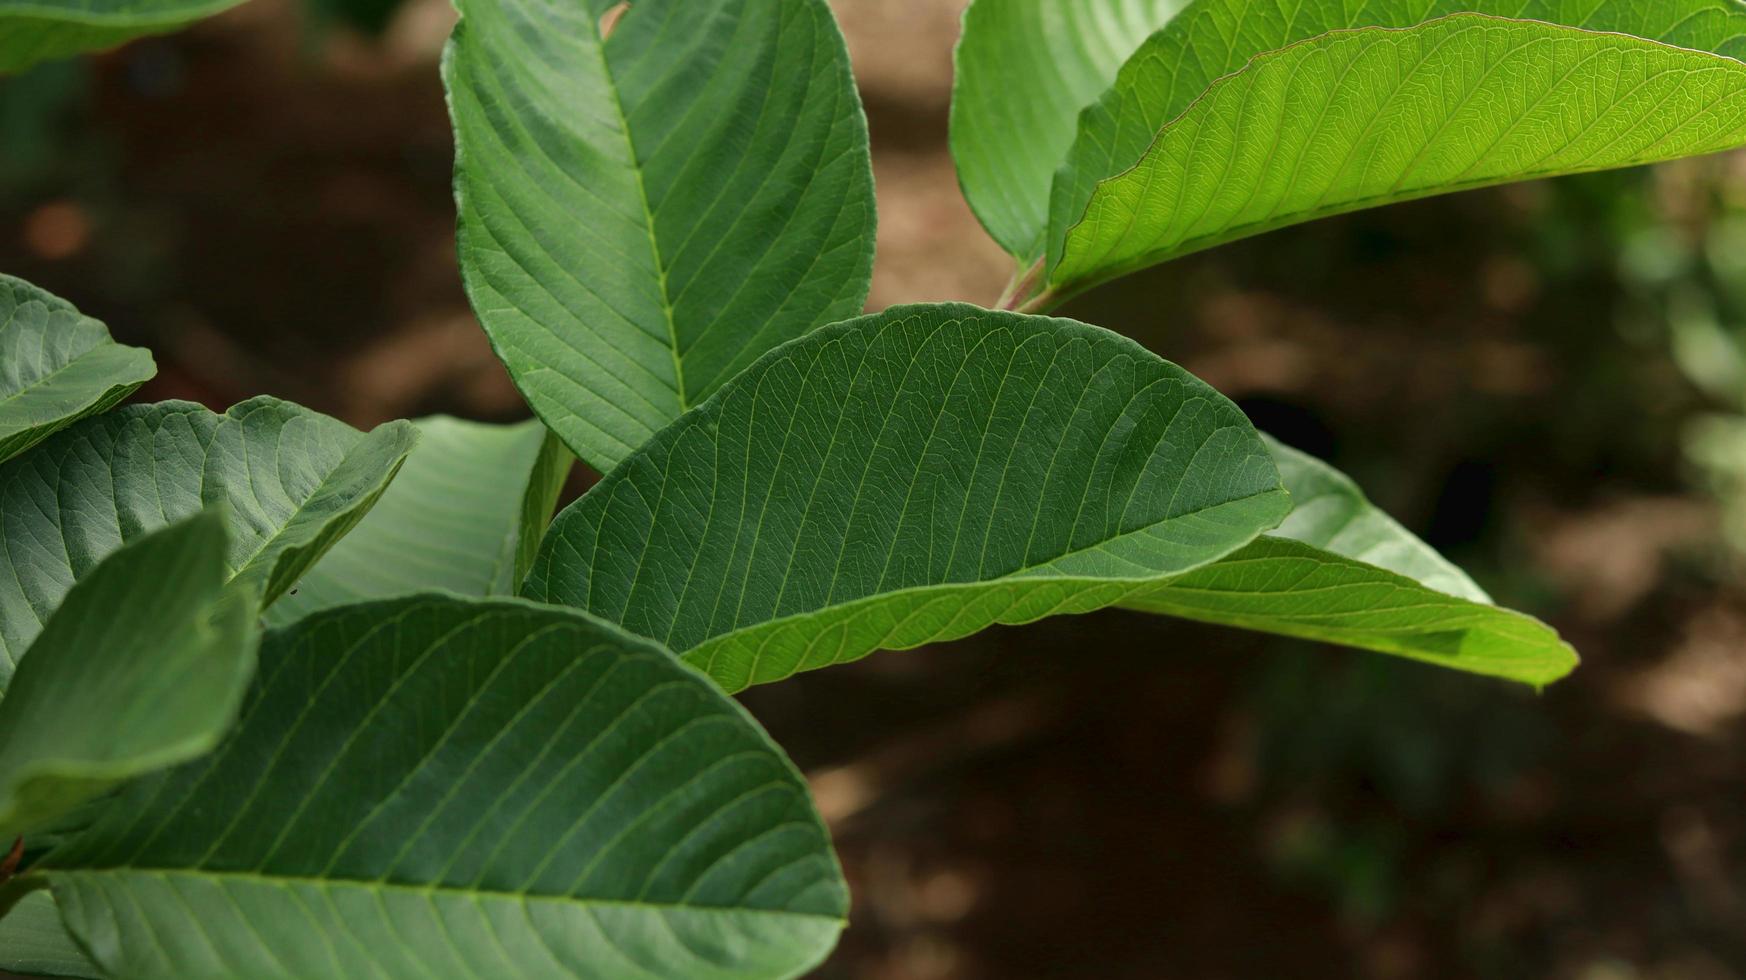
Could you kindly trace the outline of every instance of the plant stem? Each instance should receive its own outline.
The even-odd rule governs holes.
[[[1017,271],[998,301],[995,308],[1002,310],[1017,310],[1027,303],[1026,294],[1042,271],[1044,262],[1040,259],[1029,267]]]

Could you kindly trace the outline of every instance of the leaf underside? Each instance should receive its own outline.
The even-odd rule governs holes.
[[[606,473],[661,428],[769,349],[812,328],[859,313],[869,288],[875,217],[865,121],[840,35],[825,0],[638,0],[602,41],[597,20],[608,3],[554,4],[541,0],[466,2],[443,64],[456,140],[460,260],[470,299],[497,352],[536,413],[587,463]]]
[[[0,0],[0,74],[18,72],[44,61],[115,46],[133,38],[172,31],[236,5],[242,0]]]
[[[410,450],[418,434],[408,422],[387,423],[366,436],[333,419],[270,397],[244,401],[221,415],[186,401],[130,406],[68,426],[26,454],[0,465],[0,687],[72,584],[123,543],[218,504],[226,509],[230,539],[225,565],[237,584],[256,590],[267,604],[282,593],[370,508]]]
[[[1187,0],[1093,0],[1069,3],[1058,0],[976,0],[965,12],[961,39],[955,50],[950,143],[965,198],[991,236],[1008,251],[1027,263],[1042,255],[1051,177],[1074,139],[1076,114],[1107,89],[1136,47],[1180,10]]]
[[[847,891],[801,776],[740,707],[661,648],[576,613],[514,601],[425,596],[331,609],[268,635],[238,729],[215,755],[131,786],[93,827],[31,869],[49,880],[71,931],[108,972],[132,978],[306,977],[789,977],[821,960],[842,926]]]
[[[20,664],[0,708],[0,840],[37,831],[128,778],[185,761],[212,748],[229,725],[252,667],[256,639],[254,595],[226,589],[224,522],[216,513],[203,513],[190,520],[141,537],[117,550],[72,588]]]
[[[83,417],[109,410],[155,374],[155,362],[148,351],[115,343],[102,323],[80,314],[71,304],[23,281],[0,274],[0,462],[22,453],[59,429]]]
[[[1367,0],[1359,5],[1326,1],[1287,4],[1263,0],[1198,0],[1164,29],[1147,38],[1104,93],[1079,116],[1076,135],[1053,181],[1049,204],[1050,254],[1058,260],[1069,228],[1083,218],[1098,182],[1133,167],[1161,131],[1221,77],[1239,71],[1254,56],[1340,29],[1411,27],[1441,16],[1464,12],[1547,22],[1597,32],[1616,32],[1684,48],[1739,58],[1746,54],[1746,7],[1735,0],[1423,0]]]
[[[1457,14],[1409,28],[1336,31],[1257,56],[1241,70],[1214,83],[1157,134],[1137,164],[1097,184],[1082,214],[1051,258],[1050,282],[1057,294],[1069,294],[1114,276],[1225,241],[1330,214],[1488,184],[1633,165],[1727,149],[1746,142],[1746,64],[1727,57],[1622,35],[1481,15]]]
[[[1312,457],[1272,441],[1273,454],[1293,501],[1293,511],[1277,529],[1220,561],[1123,602],[1128,608],[1405,656],[1446,667],[1541,686],[1566,675],[1577,663],[1575,652],[1552,629],[1526,615],[1497,607],[1466,575],[1370,503],[1349,479]]]
[[[50,893],[45,890],[36,890],[24,895],[9,910],[0,905],[0,969],[27,975],[86,978],[93,980],[102,976],[96,964],[91,962],[68,933]]]
[[[571,464],[570,454],[537,420],[507,427],[441,417],[417,420],[420,442],[370,513],[266,612],[269,625],[284,625],[320,609],[366,600],[437,590],[470,596],[511,595],[519,588]]]
[[[1289,507],[1264,443],[1236,406],[1190,375],[1116,334],[1069,321],[944,305],[906,307],[828,327],[773,353],[657,437],[555,520],[524,589],[531,598],[577,606],[668,644],[731,690],[865,655],[966,634],[986,626],[1108,606],[1165,577],[1219,558],[1276,524]]]

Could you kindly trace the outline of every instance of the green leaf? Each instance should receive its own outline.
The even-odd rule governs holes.
[[[603,42],[598,19],[611,2],[552,4],[536,0],[466,0],[443,66],[456,138],[460,260],[469,296],[500,357],[537,414],[585,461],[603,472],[771,348],[820,325],[860,313],[870,282],[875,216],[865,122],[839,33],[825,0],[637,0]]]
[[[256,595],[226,588],[226,532],[221,516],[209,512],[135,540],[116,551],[74,585],[21,662],[0,708],[0,839],[8,840],[42,827],[131,777],[186,761],[210,750],[230,725],[254,662]]]
[[[1182,9],[1185,0],[974,0],[965,13],[961,38],[956,48],[949,140],[965,198],[991,236],[1011,253],[1027,263],[1042,256],[1052,177],[1074,139],[1077,113],[1109,87],[1135,47]]]
[[[138,37],[173,31],[236,5],[242,0],[0,0],[0,74],[20,71],[39,62],[110,47]]]
[[[1117,334],[1070,321],[943,305],[907,307],[831,326],[773,352],[655,438],[555,520],[523,591],[528,597],[578,606],[672,647],[731,691],[865,655],[965,635],[987,626],[1109,606],[1164,578],[1218,559],[1276,524],[1290,507],[1264,444],[1239,409],[1200,381]]]
[[[102,975],[68,933],[50,893],[44,889],[26,893],[10,910],[0,909],[0,970],[30,975],[60,976],[96,979]]]
[[[0,686],[4,686],[18,660],[70,587],[123,543],[215,505],[225,506],[230,530],[226,567],[239,583],[259,592],[265,605],[283,593],[365,513],[393,477],[418,435],[409,422],[390,423],[365,436],[338,421],[276,399],[261,397],[238,404],[222,416],[186,401],[130,406],[69,426],[24,455],[0,465]]]
[[[18,455],[59,429],[83,417],[109,410],[157,372],[149,351],[115,343],[102,323],[80,314],[71,304],[23,281],[0,274],[0,462]]]
[[[236,734],[207,759],[131,785],[96,825],[31,869],[49,880],[71,931],[107,972],[136,980],[216,978],[628,977],[751,978],[795,976],[822,959],[842,927],[847,890],[801,776],[742,708],[663,649],[575,612],[508,600],[427,596],[332,609],[270,634]]]
[[[438,416],[417,421],[421,439],[404,466],[369,514],[267,612],[269,624],[284,625],[320,609],[362,600],[438,590],[473,596],[515,594],[530,565],[573,460],[566,449],[538,420],[511,426],[492,425]]]
[[[1450,668],[1542,686],[1568,674],[1578,661],[1574,652],[1551,628],[1528,616],[1491,605],[1488,596],[1462,572],[1367,501],[1353,481],[1313,457],[1270,442],[1295,508],[1277,530],[1226,558],[1122,603],[1128,608],[1396,654]]]
[[[1124,106],[1120,79],[1109,105],[1088,110],[1075,159],[1058,178],[1048,282],[1057,298],[1126,272],[1220,243],[1312,218],[1478,186],[1639,164],[1732,148],[1746,141],[1746,64],[1726,56],[1613,33],[1461,13],[1408,28],[1369,28],[1323,34],[1256,56],[1239,70],[1212,83],[1172,116],[1135,110],[1125,136],[1110,135],[1096,120]],[[1179,57],[1199,47],[1158,43],[1135,53],[1130,76],[1146,76],[1129,103],[1171,105],[1183,89],[1168,84]],[[1665,35],[1739,53],[1741,17],[1716,15],[1684,21]],[[1167,118],[1127,169],[1098,147],[1132,148],[1149,117]],[[1634,2],[1614,19],[1649,26],[1667,19]],[[1192,37],[1199,21],[1190,10],[1164,31]],[[1680,0],[1655,9],[1718,7]],[[1082,202],[1075,197],[1090,180],[1097,183]],[[1588,0],[1584,10],[1608,7]]]

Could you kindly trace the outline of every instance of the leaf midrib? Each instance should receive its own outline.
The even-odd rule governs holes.
[[[352,887],[416,895],[426,900],[437,897],[528,903],[536,902],[570,906],[622,908],[658,912],[700,912],[714,914],[748,914],[778,916],[843,925],[847,918],[827,914],[780,909],[653,902],[644,900],[513,892],[493,889],[467,888],[439,884],[421,885],[373,879],[287,874],[268,874],[259,872],[127,866],[103,868],[44,869],[41,873],[51,881],[58,876],[67,878],[139,875],[168,879],[180,877],[207,880],[219,883],[238,881],[286,888],[298,885],[320,888]]]
[[[1217,563],[1265,534],[1265,529],[1260,529],[1223,555],[1198,562],[1181,569],[1149,575],[1129,576],[1041,575],[1031,574],[1056,562],[1098,550],[1123,540],[1144,534],[1164,524],[1191,518],[1204,513],[1283,493],[1282,489],[1275,489],[1179,514],[1134,530],[1106,538],[1096,544],[1068,551],[1039,563],[1025,566],[992,578],[930,583],[877,592],[838,602],[831,602],[812,609],[771,618],[713,635],[679,652],[688,662],[699,651],[744,635],[840,610],[938,592],[1010,585],[1049,584],[1096,586],[1102,585],[1148,587]]]
[[[675,374],[674,383],[678,411],[681,415],[691,407],[688,400],[673,305],[669,288],[667,271],[656,236],[655,221],[644,179],[642,166],[633,141],[620,90],[606,54],[607,37],[596,23],[595,30],[598,43],[594,46],[607,87],[611,95],[611,102],[625,146],[626,156],[636,184],[637,200],[644,218],[644,226],[657,278],[659,301],[667,330],[668,348]]]

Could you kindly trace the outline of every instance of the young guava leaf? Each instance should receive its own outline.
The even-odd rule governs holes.
[[[0,75],[20,71],[40,62],[117,45],[134,38],[173,31],[236,5],[242,0],[0,0]]]
[[[266,612],[269,625],[285,625],[316,610],[357,601],[438,590],[471,596],[512,595],[520,587],[573,461],[568,451],[537,419],[507,427],[438,416],[415,421],[421,438],[397,476],[367,516]]]
[[[955,304],[907,307],[830,326],[776,350],[652,440],[554,521],[523,590],[530,598],[578,606],[674,648],[730,691],[869,654],[970,634],[985,627],[1112,605],[1160,580],[1216,560],[1276,525],[1290,507],[1266,447],[1241,411],[1204,383],[1121,336],[1073,321],[1009,314]]]
[[[235,581],[256,591],[266,605],[276,599],[370,509],[415,443],[418,431],[408,422],[392,422],[365,435],[333,419],[276,399],[261,397],[238,404],[221,416],[187,401],[128,406],[69,426],[27,453],[0,465],[0,689],[6,685],[18,660],[71,586],[123,543],[218,504],[225,506],[230,534],[225,564]]]
[[[70,930],[107,973],[141,980],[223,978],[792,977],[823,959],[844,923],[847,889],[802,777],[743,709],[663,648],[578,613],[514,600],[423,596],[330,609],[267,635],[237,729],[216,754],[130,785],[93,826],[30,869],[48,879]]]
[[[974,0],[964,14],[962,34],[955,51],[954,89],[951,103],[950,144],[964,196],[990,236],[1026,264],[1042,256],[1052,178],[1075,136],[1075,121],[1081,109],[1106,90],[1135,48],[1181,9],[1187,0]]]
[[[1331,214],[1488,184],[1619,167],[1723,150],[1746,143],[1746,65],[1732,58],[1623,35],[1483,15],[1456,14],[1406,29],[1369,28],[1325,34],[1255,57],[1242,69],[1215,82],[1158,133],[1136,165],[1097,184],[1083,213],[1050,256],[1049,290],[1057,298],[1139,268],[1229,240]]]
[[[0,899],[0,969],[25,975],[85,978],[92,980],[102,977],[98,967],[82,951],[67,930],[50,893],[45,888],[24,893],[9,910]]]
[[[1737,0],[1425,0],[1368,0],[1359,4],[1319,0],[1285,6],[1242,0],[1196,0],[1174,21],[1148,39],[1121,68],[1112,86],[1079,116],[1077,134],[1053,184],[1050,206],[1051,252],[1058,258],[1069,228],[1083,218],[1098,182],[1134,167],[1166,125],[1178,117],[1219,78],[1238,71],[1255,56],[1334,31],[1366,27],[1407,28],[1441,16],[1465,12],[1539,21],[1597,32],[1617,32],[1677,47],[1711,52],[1738,59],[1746,55],[1746,7]]]
[[[0,274],[0,462],[17,455],[59,429],[83,417],[109,410],[157,373],[149,351],[115,343],[102,323],[79,313],[71,304],[22,280]]]
[[[555,5],[534,0],[466,0],[443,64],[455,134],[460,261],[471,304],[532,409],[586,462],[605,473],[660,429],[771,348],[813,328],[860,313],[869,288],[875,218],[866,125],[841,38],[825,0],[636,0],[603,41],[599,17],[613,3]]]
[[[206,512],[139,538],[116,550],[73,586],[20,662],[0,707],[0,837],[7,841],[46,826],[79,805],[133,777],[186,761],[210,750],[230,726],[254,663],[257,597],[246,589],[227,589],[225,525],[218,513]]]
[[[1565,675],[1578,663],[1575,653],[1551,628],[1526,615],[1499,608],[1466,575],[1367,500],[1354,482],[1317,459],[1269,440],[1295,509],[1276,530],[1220,561],[1125,601],[1124,607],[1405,656],[1450,668],[1541,686]]]

